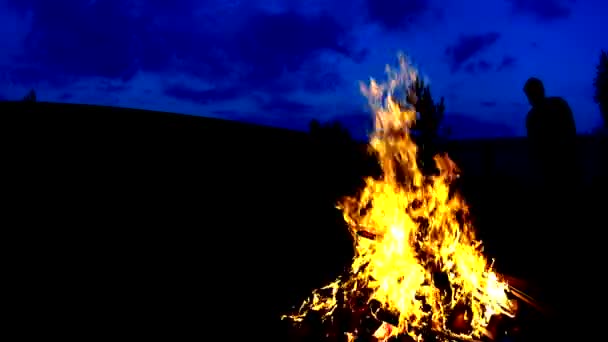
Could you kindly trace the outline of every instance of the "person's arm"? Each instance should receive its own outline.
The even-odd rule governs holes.
[[[570,137],[576,137],[576,126],[572,111],[569,105],[566,101],[562,99],[562,115],[564,133],[565,134]]]
[[[530,134],[530,116],[528,112],[528,116],[527,114],[525,122],[526,130],[526,134],[529,138]]]
[[[533,139],[536,137],[536,133],[535,126],[533,121],[534,119],[532,113],[532,111],[529,111],[526,117],[526,131],[528,139],[528,140]]]
[[[538,126],[535,122],[536,118],[533,113],[533,110],[530,110],[526,117],[526,122],[527,140],[528,148],[531,153],[531,157],[537,155],[538,151],[538,137],[537,126]]]

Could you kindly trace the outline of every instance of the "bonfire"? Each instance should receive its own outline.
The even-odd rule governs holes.
[[[366,179],[366,185],[357,196],[344,198],[339,205],[354,241],[355,254],[348,272],[323,288],[314,291],[296,312],[284,317],[298,323],[311,314],[320,315],[323,320],[332,320],[346,309],[352,316],[360,312],[370,314],[381,324],[373,330],[374,339],[382,341],[398,335],[416,341],[427,340],[432,333],[433,339],[446,340],[452,339],[471,340],[489,336],[488,327],[492,318],[501,315],[514,316],[515,306],[508,296],[509,287],[493,269],[492,263],[484,256],[481,242],[477,240],[463,199],[452,190],[451,184],[458,175],[456,165],[445,155],[435,156],[438,174],[424,175],[417,164],[417,147],[408,131],[416,119],[415,105],[397,100],[397,93],[410,88],[419,75],[404,56],[400,56],[398,69],[387,66],[387,80],[382,83],[371,80],[368,85],[362,84],[361,89],[367,99],[375,117],[374,129],[370,136],[369,146],[377,158],[382,171],[382,177]],[[357,324],[344,333],[353,341],[364,333],[362,319],[356,319]]]

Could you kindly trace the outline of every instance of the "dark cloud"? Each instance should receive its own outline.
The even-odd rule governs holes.
[[[481,72],[486,72],[492,69],[492,64],[491,64],[487,61],[482,59],[482,60],[467,63],[464,68],[464,71],[471,74]]]
[[[469,63],[464,66],[464,71],[472,74],[476,72],[476,63]]]
[[[97,90],[104,92],[111,93],[118,93],[129,89],[129,86],[128,86],[124,84],[114,84],[107,81],[103,81],[97,88]]]
[[[309,61],[321,57],[323,53],[333,53],[348,58],[358,57],[358,52],[351,48],[348,42],[348,32],[329,16],[306,17],[294,12],[286,12],[277,14],[261,13],[249,18],[241,27],[236,36],[236,40],[226,48],[230,55],[238,57],[234,62],[241,64],[243,70],[242,79],[259,86],[264,85],[280,77],[286,72],[297,72]]]
[[[549,21],[568,18],[572,11],[571,7],[576,2],[573,0],[507,0],[510,4],[514,14],[529,15],[540,21]]]
[[[500,34],[496,32],[491,32],[483,34],[461,35],[456,43],[447,47],[445,51],[446,56],[450,59],[451,67],[453,72],[457,71],[467,62],[481,52],[487,49],[496,43],[496,41],[500,38]]]
[[[76,80],[74,76],[63,74],[52,69],[32,64],[33,65],[18,65],[11,68],[7,73],[9,82],[20,85],[33,86],[41,82],[45,82],[55,86],[64,86]]]
[[[517,60],[514,57],[506,55],[497,63],[491,63],[483,59],[466,63],[462,69],[466,72],[472,74],[487,72],[492,70],[499,71],[508,70],[514,68],[516,65]]]
[[[343,77],[337,72],[330,71],[320,74],[308,74],[304,79],[304,89],[310,92],[314,93],[330,91],[335,90],[340,87],[343,83]]]
[[[305,90],[311,93],[321,93],[335,90],[344,85],[344,77],[336,70],[339,70],[339,66],[332,63],[320,61],[314,61],[305,64],[297,74],[291,76],[299,80]]]
[[[60,101],[66,101],[72,98],[73,98],[73,94],[69,93],[64,93],[60,95],[59,98]]]
[[[32,27],[26,38],[24,53],[15,59],[21,64],[10,72],[13,81],[27,85],[43,81],[65,84],[82,77],[100,77],[128,82],[138,71],[161,72],[180,72],[207,80],[213,79],[219,88],[214,94],[198,93],[203,98],[225,98],[219,94],[233,89],[218,90],[225,86],[238,81],[240,88],[267,90],[280,88],[284,90],[302,88],[309,91],[330,89],[339,82],[339,77],[334,73],[311,74],[289,80],[285,75],[296,73],[307,63],[318,60],[325,54],[332,54],[359,62],[366,56],[365,52],[352,48],[353,38],[348,30],[328,15],[306,16],[297,12],[268,13],[256,8],[241,11],[233,17],[201,16],[201,10],[209,9],[211,1],[125,1],[119,0],[89,1],[71,0],[52,2],[42,0],[26,1],[10,0],[11,7],[22,13],[32,13]],[[166,90],[180,97],[193,97],[185,89],[176,88]]]
[[[462,89],[467,86],[467,83],[462,80],[454,80],[450,81],[445,85],[441,88],[440,87],[439,92],[445,96],[447,102],[452,102],[456,101],[459,97],[459,90]]]
[[[484,60],[480,60],[477,64],[478,70],[479,70],[483,72],[490,70],[492,66],[488,61]]]
[[[311,113],[314,108],[313,106],[297,101],[290,100],[276,97],[271,99],[261,100],[259,104],[259,109],[267,113],[275,113],[281,115],[286,115],[291,117],[294,115],[301,115]]]
[[[496,70],[498,71],[507,70],[512,68],[516,66],[517,61],[515,57],[506,55],[508,56],[504,56],[500,63],[497,65]]]
[[[519,101],[515,101],[511,102],[511,107],[516,111],[522,112],[526,112],[529,110],[530,106],[528,103]],[[522,93],[522,99],[524,96],[522,91]]]
[[[430,10],[429,0],[365,0],[365,5],[370,21],[378,24],[388,30],[403,30],[409,28],[414,22],[416,18],[420,18],[422,14],[423,14]]]
[[[497,103],[496,101],[481,101],[480,104],[481,106],[486,107],[496,107]]]
[[[476,116],[462,113],[450,112],[451,113],[446,113],[444,121],[442,124],[445,127],[449,127],[451,133],[450,138],[457,139],[477,138],[502,137],[513,136],[515,132],[513,128],[504,124],[490,122],[476,118]]]
[[[238,87],[201,90],[196,90],[189,86],[182,84],[172,84],[163,89],[164,94],[175,99],[183,100],[200,104],[206,104],[218,102],[222,102],[236,99],[243,95],[243,89]]]
[[[99,76],[113,78],[130,79],[137,70],[136,61],[136,52],[133,46],[132,36],[136,31],[137,21],[127,15],[122,1],[98,1],[89,6],[85,1],[72,0],[55,2],[41,1],[23,1],[19,3],[18,8],[24,10],[29,3],[32,14],[32,27],[25,41],[25,54],[17,58],[21,62],[29,62],[47,70],[60,70],[62,74],[82,76]]]

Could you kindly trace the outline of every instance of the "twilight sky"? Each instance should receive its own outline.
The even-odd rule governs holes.
[[[35,88],[39,101],[82,103],[130,107],[216,117],[305,130],[311,119],[327,120],[339,119],[359,135],[369,119],[365,98],[359,93],[359,81],[383,77],[384,65],[395,62],[397,52],[402,51],[409,55],[429,81],[435,97],[446,96],[446,121],[457,137],[524,135],[524,118],[529,108],[521,89],[527,77],[536,76],[542,79],[549,95],[565,96],[573,109],[579,132],[588,132],[600,123],[599,109],[593,102],[593,79],[601,48],[608,48],[602,29],[607,19],[608,1],[600,0],[174,0],[0,0],[0,95],[0,99],[14,100],[22,98],[30,88]]]

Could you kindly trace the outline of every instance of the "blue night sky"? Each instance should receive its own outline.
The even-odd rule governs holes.
[[[383,77],[384,66],[395,61],[399,50],[408,54],[428,79],[435,97],[446,96],[446,124],[451,125],[456,136],[503,136],[524,134],[524,118],[529,108],[521,89],[527,77],[536,76],[544,80],[548,95],[564,96],[573,109],[579,132],[588,132],[600,123],[599,110],[593,100],[593,79],[601,48],[608,48],[601,28],[605,26],[608,1],[598,0],[255,0],[0,0],[0,99],[21,99],[31,87],[36,90],[39,101],[98,104],[166,111],[222,118],[304,130],[311,119],[328,120],[339,119],[358,134],[369,120],[364,98],[359,91],[359,81]]]

